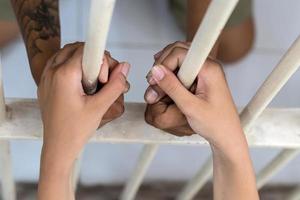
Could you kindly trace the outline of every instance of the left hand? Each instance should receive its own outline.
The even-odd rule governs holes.
[[[75,160],[78,155],[85,144],[93,134],[102,120],[104,115],[111,106],[122,94],[128,90],[128,85],[126,78],[130,66],[126,63],[120,63],[113,69],[109,76],[107,83],[94,95],[88,96],[84,93],[81,82],[82,78],[82,63],[83,45],[76,43],[71,45],[67,45],[49,60],[42,75],[38,90],[38,99],[41,111],[44,128],[44,141],[43,150],[46,149],[50,156],[58,156],[63,152],[63,158],[65,163],[70,163]]]

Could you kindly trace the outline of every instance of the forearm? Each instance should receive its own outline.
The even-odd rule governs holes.
[[[259,199],[256,187],[255,176],[246,141],[245,137],[241,135],[239,138],[235,138],[231,139],[231,141],[224,145],[212,145],[213,156],[214,182],[214,199],[216,200],[225,199],[238,200],[242,199],[247,200],[254,200]]]
[[[35,81],[38,84],[45,65],[47,61],[55,52],[59,50],[60,46],[60,28],[59,17],[58,0],[11,0],[12,5],[14,9],[24,41],[27,52],[32,74]]]
[[[54,199],[59,200],[74,200],[74,193],[71,182],[71,178],[74,161],[69,159],[62,155],[63,151],[57,152],[60,151],[54,148],[53,149],[53,145],[49,148],[44,145],[42,150],[40,168],[40,177],[38,189],[38,200],[50,200]]]

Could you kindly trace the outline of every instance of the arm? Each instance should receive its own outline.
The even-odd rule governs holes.
[[[183,86],[172,71],[176,71],[183,61],[188,50],[188,45],[181,43],[172,45],[164,49],[156,59],[160,59],[160,64],[154,66],[149,74],[147,78],[150,85],[147,90],[145,97],[148,103],[145,115],[145,119],[149,124],[178,136],[186,136],[194,134],[198,134],[205,138],[209,143],[213,153],[214,183],[214,199],[218,200],[225,199],[237,200],[242,199],[247,199],[251,200],[258,199],[258,194],[256,189],[255,176],[251,161],[245,136],[240,123],[237,111],[232,98],[221,66],[213,60],[207,60],[199,74],[190,92]],[[156,91],[156,100],[149,103],[148,97]]]
[[[39,84],[40,78],[43,71],[46,63],[49,58],[60,49],[60,28],[59,17],[58,0],[11,0],[12,5],[14,9],[25,44],[31,69],[32,74],[36,84]]]
[[[95,94],[91,96],[85,95],[81,84],[82,76],[82,65],[81,65],[83,50],[83,46],[80,42],[66,46],[51,58],[47,64],[43,73],[38,89],[38,99],[41,110],[44,130],[40,169],[40,177],[38,191],[38,199],[43,200],[67,200],[74,199],[74,194],[71,182],[72,169],[75,161],[84,146],[93,134],[102,120],[104,115],[111,106],[129,87],[126,79],[129,69],[129,64],[125,63],[120,63],[113,69],[109,76],[109,81]]]

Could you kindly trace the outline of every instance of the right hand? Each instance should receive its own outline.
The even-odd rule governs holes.
[[[236,134],[243,133],[240,123],[237,111],[230,93],[222,68],[218,63],[212,60],[207,60],[197,77],[194,87],[194,92],[189,91],[183,86],[174,73],[170,70],[168,66],[161,65],[157,65],[152,68],[149,79],[150,89],[148,87],[147,92],[155,87],[158,90],[168,95],[147,106],[145,117],[146,121],[150,124],[156,127],[167,131],[173,134],[182,136],[196,133],[201,135],[211,143],[223,143],[227,139],[234,140]],[[165,56],[169,61],[169,63],[181,64],[184,59],[188,49],[180,48],[180,50],[174,51]],[[172,68],[173,70],[180,66],[177,66]]]

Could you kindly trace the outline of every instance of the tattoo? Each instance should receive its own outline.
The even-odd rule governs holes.
[[[58,0],[11,0],[22,34],[24,40],[28,55],[29,60],[31,67],[32,73],[37,83],[39,82],[40,76],[47,61],[60,47],[60,29],[58,7]]]

